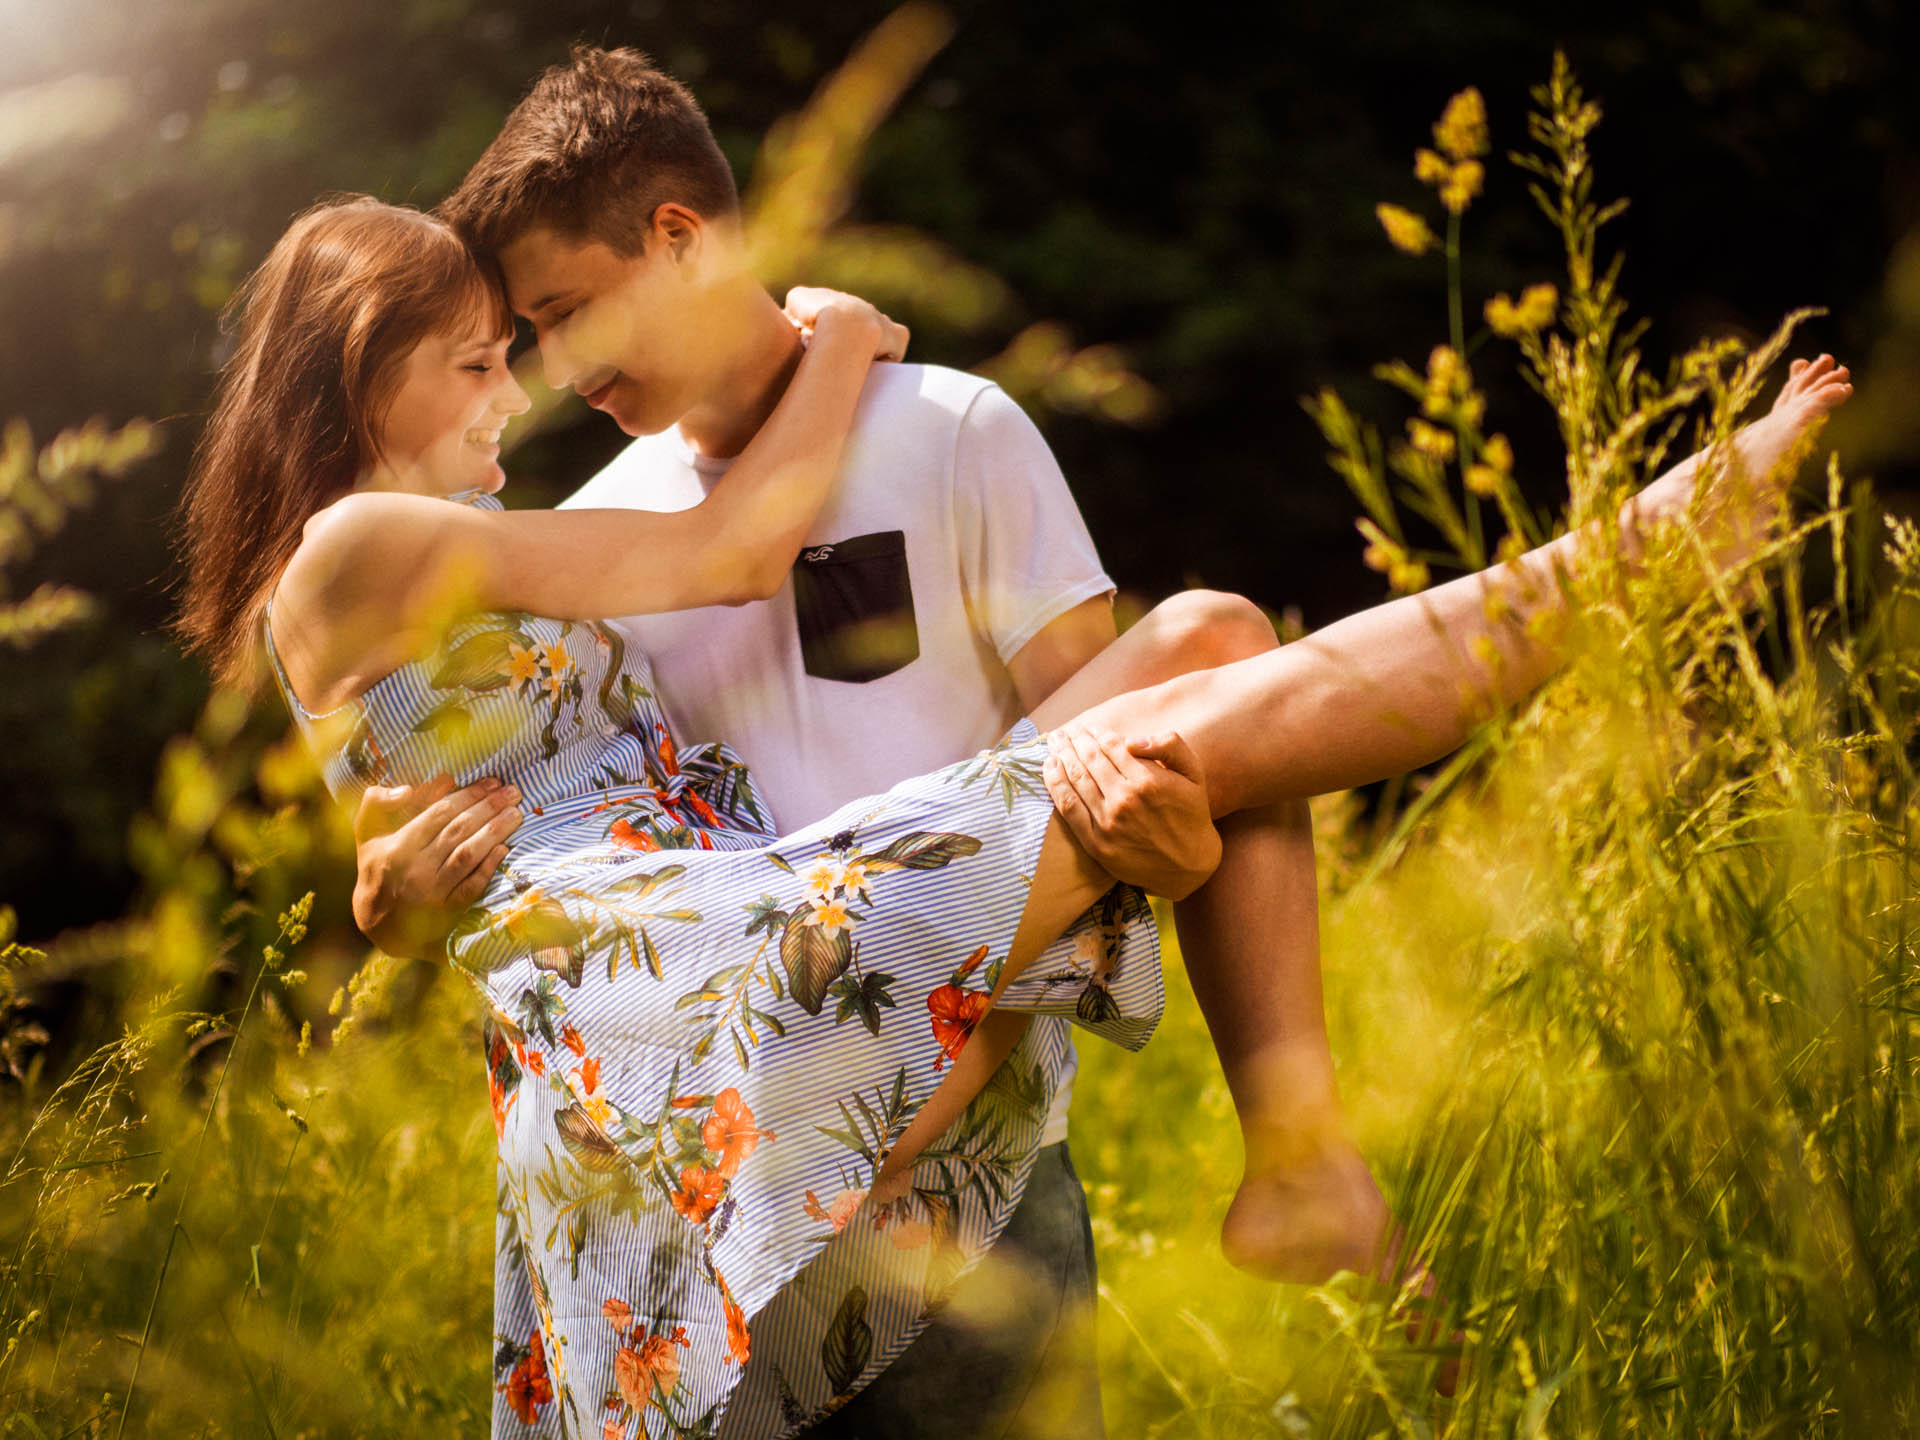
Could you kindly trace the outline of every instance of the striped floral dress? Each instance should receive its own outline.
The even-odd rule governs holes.
[[[351,803],[367,785],[495,775],[519,785],[527,814],[484,898],[457,925],[448,954],[485,1001],[485,1063],[499,1144],[494,1435],[593,1437],[783,1436],[841,1407],[907,1345],[949,1289],[999,1236],[1026,1183],[1066,1041],[1061,1025],[1037,1024],[961,1119],[916,1162],[908,1195],[882,1207],[865,1201],[878,1167],[984,1013],[1021,913],[1051,808],[1038,774],[1044,745],[1025,721],[995,748],[780,836],[741,760],[722,744],[676,745],[654,695],[650,665],[607,626],[489,613],[458,625],[434,655],[398,668],[340,710],[313,716],[298,705],[275,656],[273,668],[335,794]],[[1118,887],[1007,988],[1003,1007],[1063,1017],[1131,1049],[1145,1043],[1163,1006],[1157,939],[1142,896]]]

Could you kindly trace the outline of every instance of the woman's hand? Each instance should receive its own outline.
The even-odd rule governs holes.
[[[823,287],[798,286],[788,291],[784,312],[803,336],[809,338],[823,328],[866,327],[873,336],[873,359],[898,361],[904,358],[910,337],[909,328],[892,320],[871,303],[853,295]]]

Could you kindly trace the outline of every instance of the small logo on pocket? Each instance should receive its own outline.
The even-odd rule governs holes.
[[[819,563],[831,558],[835,548],[833,544],[828,544],[803,550],[800,558],[807,563]]]

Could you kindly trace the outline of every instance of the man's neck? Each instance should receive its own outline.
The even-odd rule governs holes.
[[[707,398],[680,419],[678,429],[696,454],[715,459],[731,459],[743,451],[776,407],[795,373],[803,350],[798,333],[765,291],[755,285],[741,294],[731,328],[739,341],[720,359],[717,383]]]

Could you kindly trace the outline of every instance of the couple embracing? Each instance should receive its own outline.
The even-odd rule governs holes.
[[[1514,701],[1552,672],[1564,582],[1606,542],[1598,530],[1570,534],[1505,566],[1359,615],[1284,649],[1252,605],[1207,592],[1176,596],[1116,641],[1107,578],[1045,444],[1010,400],[979,378],[899,363],[905,331],[851,296],[798,290],[782,313],[748,273],[732,177],[692,96],[633,52],[585,50],[543,75],[436,218],[362,199],[323,204],[299,218],[239,296],[240,335],[189,483],[186,634],[226,680],[270,670],[340,797],[360,802],[357,918],[384,948],[419,954],[439,943],[479,996],[498,1151],[496,1435],[1098,1435],[1086,1205],[1064,1145],[1075,1026],[1130,1047],[1144,1043],[1161,1008],[1158,943],[1138,885],[1177,899],[1184,953],[1241,1118],[1249,1167],[1222,1236],[1232,1259],[1280,1280],[1395,1266],[1387,1209],[1341,1128],[1320,1008],[1308,796],[1416,767],[1458,745],[1479,698]],[[500,510],[499,432],[528,402],[505,363],[514,312],[531,322],[546,372],[638,438],[558,512]],[[1742,468],[1763,478],[1850,388],[1828,359],[1797,365],[1773,413],[1735,439]],[[1716,473],[1687,461],[1635,498],[1619,531],[1629,548]],[[1708,541],[1736,553],[1753,527],[1731,522]],[[969,1303],[967,1287],[1017,1291],[1009,1303]]]

